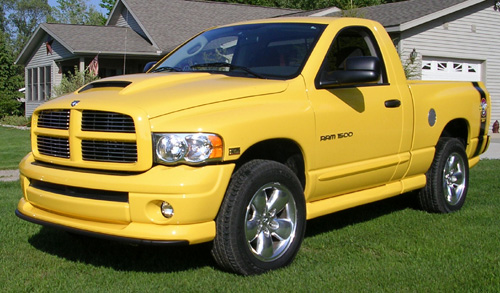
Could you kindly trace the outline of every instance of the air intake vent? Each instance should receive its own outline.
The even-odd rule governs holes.
[[[41,154],[55,157],[68,158],[70,157],[69,144],[69,140],[66,138],[61,138],[45,136],[37,136],[37,146],[38,150]]]
[[[135,128],[133,119],[129,116],[117,113],[112,112],[92,111],[83,111],[82,124],[82,131],[110,132],[133,133],[135,132]]]
[[[92,189],[73,187],[69,186],[50,183],[36,180],[32,180],[30,186],[38,189],[57,194],[74,197],[90,199],[99,200],[121,202],[128,202],[128,193],[124,192],[109,191],[103,190]]]
[[[41,128],[61,129],[65,130],[69,129],[70,110],[44,110],[39,113],[37,126]]]
[[[104,81],[102,82],[97,82],[91,83],[86,86],[79,91],[79,93],[81,93],[88,90],[98,88],[106,88],[113,87],[124,88],[131,84],[131,82],[125,81]]]
[[[137,148],[136,143],[126,142],[103,141],[85,140],[82,143],[82,152],[83,160],[92,161],[112,162],[125,163],[132,163],[137,161]]]

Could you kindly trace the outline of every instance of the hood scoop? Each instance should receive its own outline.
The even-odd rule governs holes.
[[[94,82],[87,85],[77,92],[80,93],[91,89],[104,88],[108,88],[112,87],[125,88],[133,82],[127,81],[103,81],[99,82]]]

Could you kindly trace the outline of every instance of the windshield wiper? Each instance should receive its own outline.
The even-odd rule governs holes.
[[[212,63],[196,64],[189,67],[193,69],[205,67],[215,67],[213,68],[227,67],[231,70],[241,70],[245,72],[258,78],[265,79],[267,78],[263,76],[257,73],[256,73],[248,68],[243,66],[235,65],[229,63],[223,62],[216,62]]]
[[[161,72],[165,71],[176,72],[181,72],[183,71],[179,68],[173,67],[164,66],[166,67],[161,67],[154,69],[156,70],[150,71],[153,72]]]

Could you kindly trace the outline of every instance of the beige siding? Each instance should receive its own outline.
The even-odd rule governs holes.
[[[415,62],[417,68],[421,68],[421,58],[447,58],[463,60],[474,60],[482,62],[482,79],[491,95],[492,99],[492,123],[496,120],[500,120],[500,55],[497,51],[500,47],[500,38],[498,34],[500,19],[500,12],[494,10],[491,2],[485,1],[468,9],[411,29],[401,34],[402,40],[400,45],[402,60],[407,59],[414,47],[420,56]]]

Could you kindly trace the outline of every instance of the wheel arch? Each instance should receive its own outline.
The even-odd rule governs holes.
[[[259,159],[275,161],[285,165],[295,173],[301,184],[304,190],[306,182],[304,152],[298,143],[290,139],[281,138],[279,139],[271,139],[259,142],[253,145],[246,150],[236,162],[235,172],[244,164],[252,160]]]
[[[469,143],[470,131],[470,126],[467,120],[462,118],[458,118],[451,121],[446,125],[441,134],[440,138],[448,137],[451,138],[457,138],[463,145],[466,150]]]

